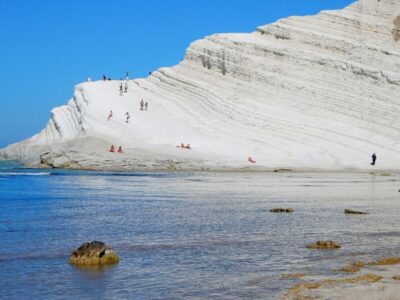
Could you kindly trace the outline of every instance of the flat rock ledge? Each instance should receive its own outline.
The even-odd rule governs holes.
[[[358,215],[366,215],[369,213],[367,212],[357,211],[349,209],[345,209],[344,212],[345,214]]]
[[[307,248],[310,249],[323,249],[321,250],[330,249],[337,249],[341,248],[341,245],[333,241],[317,241],[316,243],[312,243],[307,245]]]
[[[60,153],[44,152],[46,153],[41,154],[40,157],[40,163],[42,166],[46,166],[52,168],[74,169],[82,169],[82,166],[77,162],[69,158],[66,154]]]
[[[294,211],[293,209],[289,208],[273,208],[275,209],[271,209],[270,212],[273,213],[293,213]]]
[[[117,254],[109,247],[105,243],[97,241],[93,241],[82,244],[79,248],[74,250],[71,255],[68,262],[74,265],[83,266],[104,265],[115,264],[119,262],[119,258]]]

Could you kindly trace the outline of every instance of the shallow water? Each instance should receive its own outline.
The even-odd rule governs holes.
[[[316,174],[215,173],[114,173],[29,170],[11,169],[16,166],[1,164],[0,169],[0,299],[161,299],[204,298],[225,299],[248,298],[275,299],[296,281],[278,279],[282,273],[306,272],[313,274],[335,274],[331,271],[353,260],[365,260],[399,254],[400,230],[398,223],[400,211],[400,177],[365,174]],[[114,267],[82,269],[68,265],[67,259],[72,249],[89,240],[101,240],[112,246],[120,254],[121,262]],[[312,251],[305,248],[306,243],[321,239],[332,239],[343,244],[343,249],[325,252]],[[365,216],[345,216],[342,211],[346,208],[365,210],[371,213]],[[295,214],[269,214],[269,208],[290,207],[295,209]]]

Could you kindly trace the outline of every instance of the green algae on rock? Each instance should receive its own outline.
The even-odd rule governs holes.
[[[119,262],[119,258],[117,254],[108,246],[105,243],[97,241],[94,241],[82,244],[79,248],[73,251],[69,259],[69,263],[76,265],[83,266],[104,265],[115,264]]]

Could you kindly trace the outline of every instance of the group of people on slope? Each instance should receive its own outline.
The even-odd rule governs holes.
[[[129,123],[129,120],[131,116],[130,116],[129,112],[126,112],[125,115],[126,119],[125,122],[128,123]],[[113,112],[112,109],[109,113],[107,120],[108,121],[110,121],[113,116]]]
[[[103,81],[109,80],[110,81],[111,80],[109,76],[107,79],[106,75],[103,74],[102,79],[103,77]],[[125,80],[128,81],[129,79],[129,72],[126,72],[125,76]],[[122,81],[122,77],[120,80]]]
[[[102,80],[105,81],[111,81],[111,78],[106,76],[104,73],[102,76]],[[128,77],[129,73],[127,71],[126,73],[125,80],[128,81],[129,79],[129,75]],[[92,80],[89,76],[87,80],[89,82],[91,82]],[[122,77],[121,80],[122,82]]]
[[[125,115],[126,119],[125,122],[128,123],[129,123],[129,120],[131,117],[128,111],[127,113],[126,111]],[[108,121],[110,121],[113,116],[113,112],[112,109],[109,113],[107,120]]]
[[[123,94],[128,92],[128,83],[127,80],[123,86],[123,83],[122,82],[120,83],[119,88],[120,96],[123,96]]]
[[[128,92],[128,88],[129,74],[130,73],[126,72],[125,78],[125,82],[123,85],[122,78],[120,79],[121,81],[119,87],[120,96],[123,96],[123,94]]]
[[[115,150],[115,146],[113,145],[111,145],[110,149],[108,151],[112,153],[115,153],[116,152]],[[121,154],[125,152],[122,150],[122,146],[119,146],[117,152],[120,153],[121,153]]]
[[[184,143],[180,143],[182,144],[176,146],[176,148],[188,149],[192,149],[191,148],[190,144],[184,145]]]
[[[128,123],[129,123],[129,121],[131,117],[130,113],[128,112],[125,113],[125,119],[126,117],[125,122]],[[110,121],[113,117],[113,112],[111,109],[108,115],[107,120],[108,121]],[[147,101],[144,105],[144,109],[140,109],[143,110],[147,110],[148,105]]]
[[[140,110],[142,110],[147,111],[148,107],[148,102],[146,102],[148,101],[144,102],[143,98],[140,102]]]

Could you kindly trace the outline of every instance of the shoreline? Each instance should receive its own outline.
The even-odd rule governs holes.
[[[218,166],[214,167],[208,166],[173,167],[172,165],[167,165],[160,167],[147,167],[142,166],[125,168],[123,167],[117,168],[87,166],[73,167],[53,167],[42,164],[31,164],[12,159],[8,160],[0,159],[0,163],[14,163],[20,165],[19,169],[32,170],[36,169],[41,170],[63,170],[82,171],[105,172],[144,172],[148,173],[153,172],[179,173],[192,172],[201,173],[205,172],[226,173],[278,173],[276,174],[288,173],[299,174],[304,173],[339,174],[367,174],[381,176],[395,176],[400,174],[400,169],[370,169],[348,168],[342,169],[310,168],[292,168],[282,167],[272,168],[260,166],[247,166],[240,167]]]

